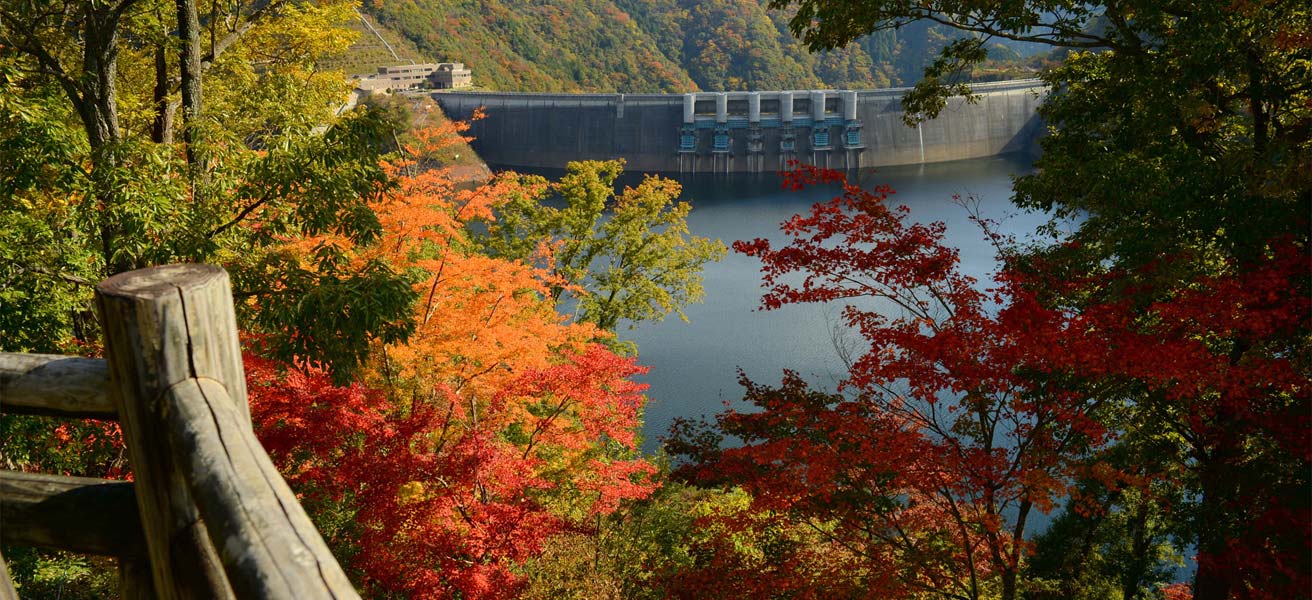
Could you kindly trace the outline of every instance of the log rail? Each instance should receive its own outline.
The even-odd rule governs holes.
[[[134,481],[130,482],[0,470],[0,543],[118,557],[122,598],[267,598],[271,599],[360,598],[252,431],[229,279],[221,268],[204,265],[172,265],[122,273],[98,284],[95,299],[105,334],[105,359],[0,352],[0,413],[115,420],[120,423]],[[0,556],[0,600],[18,597]]]

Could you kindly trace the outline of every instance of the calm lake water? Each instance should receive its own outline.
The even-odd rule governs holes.
[[[757,311],[762,291],[758,260],[730,252],[723,261],[705,267],[705,300],[686,309],[689,323],[673,317],[620,332],[621,338],[637,342],[640,362],[652,369],[642,380],[650,385],[644,430],[644,451],[655,451],[674,418],[712,415],[742,398],[736,372],[740,369],[756,382],[777,384],[784,369],[797,371],[818,386],[833,389],[845,370],[831,342],[830,330],[842,306],[800,305],[767,312]],[[963,271],[985,282],[996,265],[993,252],[963,208],[952,202],[953,194],[978,196],[982,216],[1001,222],[1001,230],[1023,238],[1048,219],[1044,214],[1023,213],[1010,204],[1012,176],[1030,171],[1030,162],[1019,158],[999,157],[938,164],[883,168],[859,178],[864,187],[887,182],[896,192],[890,201],[910,207],[912,219],[923,222],[942,221],[947,225],[947,242],[960,249]],[[725,242],[763,237],[782,242],[779,223],[835,195],[834,188],[814,188],[799,192],[782,190],[779,176],[773,175],[700,176],[684,180],[684,198],[694,205],[688,222],[692,233]]]

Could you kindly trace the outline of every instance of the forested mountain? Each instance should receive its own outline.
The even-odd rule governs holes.
[[[375,20],[435,60],[464,62],[474,70],[475,84],[491,89],[525,91],[669,92],[765,89],[864,88],[910,85],[919,77],[926,61],[956,35],[920,22],[893,32],[881,32],[839,50],[812,54],[787,32],[788,12],[767,9],[764,0],[573,0],[544,2],[532,0],[373,0],[364,8]],[[1004,69],[990,77],[1023,75],[1020,54],[1004,45],[992,45],[990,53]]]

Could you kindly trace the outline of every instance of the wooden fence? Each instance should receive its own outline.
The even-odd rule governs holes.
[[[0,412],[103,419],[120,422],[134,481],[128,482],[0,470],[0,541],[8,545],[51,548],[119,558],[120,591],[123,599],[258,598],[360,598],[252,432],[229,278],[221,268],[204,265],[172,265],[122,273],[96,286],[96,304],[103,327],[106,359],[0,353]],[[0,600],[17,596],[0,560]]]

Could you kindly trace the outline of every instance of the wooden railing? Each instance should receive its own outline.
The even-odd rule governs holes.
[[[207,265],[173,265],[122,273],[96,286],[96,302],[104,333],[106,359],[0,353],[0,412],[118,420],[134,480],[125,482],[0,470],[0,541],[7,545],[40,547],[119,557],[120,593],[124,599],[257,598],[359,598],[294,495],[274,467],[252,431],[234,310],[227,273]],[[17,596],[0,558],[0,600]]]

